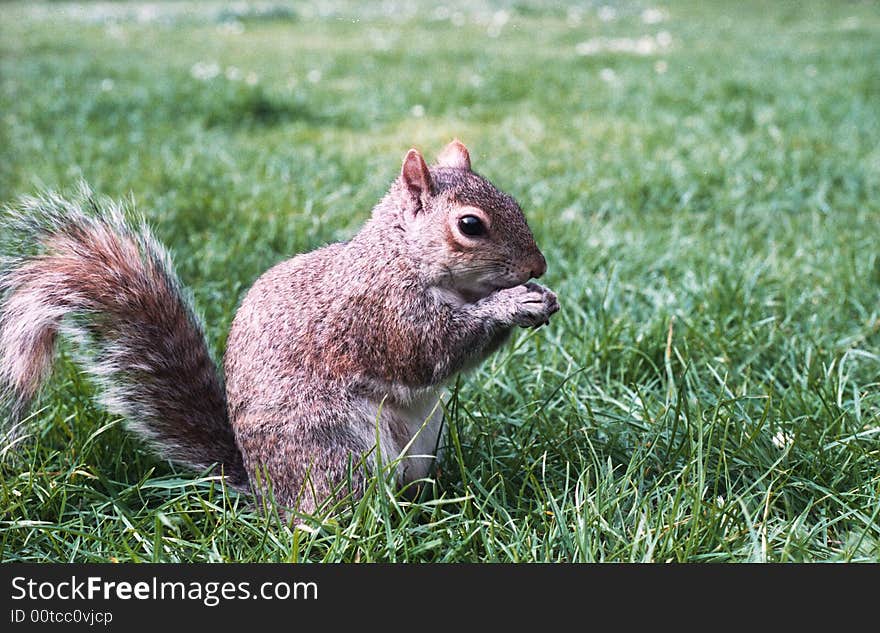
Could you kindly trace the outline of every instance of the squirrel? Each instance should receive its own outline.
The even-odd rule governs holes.
[[[560,308],[555,293],[531,281],[546,272],[546,262],[516,201],[472,170],[468,148],[454,139],[429,168],[418,149],[408,150],[399,174],[358,233],[347,242],[333,243],[276,264],[256,280],[241,302],[229,331],[221,376],[206,343],[203,326],[165,251],[144,223],[128,222],[122,205],[94,198],[85,187],[81,201],[71,201],[53,193],[23,198],[5,211],[6,230],[19,242],[18,253],[6,253],[0,269],[0,391],[14,420],[20,417],[50,371],[59,334],[77,342],[78,360],[97,381],[102,405],[113,414],[119,415],[165,459],[192,469],[218,469],[229,486],[259,496],[270,492],[278,506],[303,513],[313,512],[328,500],[362,497],[376,460],[394,465],[394,483],[403,489],[428,477],[441,444],[443,385],[458,373],[474,367],[503,344],[514,327],[539,328]]]

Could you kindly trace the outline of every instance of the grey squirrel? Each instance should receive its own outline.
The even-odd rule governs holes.
[[[547,265],[515,200],[472,171],[468,150],[457,140],[449,144],[430,168],[415,148],[406,153],[400,173],[361,230],[348,242],[331,244],[277,264],[259,277],[242,301],[231,326],[224,358],[225,386],[204,339],[203,328],[174,273],[168,255],[145,226],[133,226],[113,202],[69,201],[55,194],[23,199],[4,213],[5,230],[19,241],[18,253],[6,253],[0,273],[0,385],[8,410],[19,417],[50,370],[59,333],[77,341],[82,365],[97,379],[104,407],[121,416],[166,459],[196,469],[219,468],[229,485],[261,495],[269,489],[280,506],[311,513],[326,500],[361,495],[377,456],[386,464],[397,462],[394,478],[403,487],[427,476],[440,441],[442,387],[454,374],[475,366],[505,342],[513,327],[541,327],[560,308],[555,293],[529,280],[543,275]]]

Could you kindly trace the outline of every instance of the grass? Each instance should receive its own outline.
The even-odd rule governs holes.
[[[454,385],[447,409],[451,446],[440,467],[433,496],[412,503],[397,499],[380,476],[362,502],[343,512],[289,523],[256,511],[209,478],[177,470],[152,456],[92,402],[93,388],[68,360],[61,362],[30,421],[31,437],[2,451],[0,491],[0,561],[880,561],[880,261],[877,248],[880,178],[880,10],[869,2],[664,3],[658,23],[640,2],[615,3],[615,15],[590,3],[566,7],[537,0],[477,2],[407,2],[386,15],[380,6],[341,2],[225,8],[209,3],[83,5],[4,3],[0,25],[0,203],[46,186],[71,192],[81,178],[112,198],[132,198],[170,250],[207,323],[211,346],[219,356],[238,301],[257,276],[280,259],[353,234],[385,190],[411,144],[433,154],[455,135],[470,145],[475,168],[521,201],[550,266],[545,282],[559,293],[563,308],[550,327],[527,333]]]

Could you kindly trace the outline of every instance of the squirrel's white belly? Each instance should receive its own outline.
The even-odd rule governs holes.
[[[372,436],[368,440],[368,445],[375,445],[376,419],[379,423],[379,444],[383,464],[389,464],[400,458],[396,468],[398,482],[403,485],[428,476],[443,446],[441,435],[443,424],[442,389],[438,388],[422,394],[407,404],[385,402],[381,404],[372,402],[366,408],[371,415]]]

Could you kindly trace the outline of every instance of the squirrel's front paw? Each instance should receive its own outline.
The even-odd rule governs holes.
[[[532,282],[522,285],[497,291],[496,298],[504,307],[508,313],[511,325],[517,325],[523,327],[539,327],[548,323],[550,316],[559,310],[557,295],[547,288]]]

